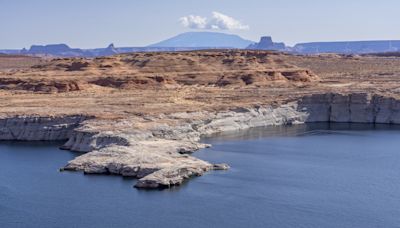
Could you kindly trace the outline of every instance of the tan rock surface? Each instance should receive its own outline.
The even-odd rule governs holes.
[[[63,139],[68,140],[62,148],[86,153],[69,162],[64,169],[71,170],[80,170],[86,173],[109,173],[139,178],[137,187],[146,188],[167,187],[180,184],[186,179],[214,169],[218,170],[229,168],[224,164],[210,164],[187,154],[207,146],[198,142],[202,135],[261,126],[321,121],[386,123],[400,123],[400,103],[398,99],[400,91],[400,58],[390,57],[326,55],[320,56],[298,56],[262,51],[219,50],[215,51],[177,52],[171,53],[138,53],[91,59],[72,58],[60,59],[31,59],[25,56],[23,61],[16,63],[7,59],[7,64],[1,64],[5,57],[0,57],[0,100],[1,120],[0,139],[31,140],[48,140]]]

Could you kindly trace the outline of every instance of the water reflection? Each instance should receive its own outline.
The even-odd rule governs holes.
[[[344,134],[357,135],[359,130],[360,131],[393,130],[400,130],[400,125],[382,124],[373,124],[351,123],[327,123],[312,123],[291,125],[269,126],[263,127],[259,127],[237,131],[226,132],[218,133],[203,137],[202,140],[203,142],[208,143],[218,142],[222,140],[228,141],[235,140],[245,140],[260,139],[270,137],[291,137],[312,135],[331,134]]]

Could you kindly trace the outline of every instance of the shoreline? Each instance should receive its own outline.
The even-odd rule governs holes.
[[[400,101],[394,98],[381,96],[376,94],[358,93],[345,94],[327,93],[302,97],[301,99],[278,106],[271,106],[248,108],[237,108],[229,111],[215,112],[207,112],[177,113],[165,115],[140,117],[136,116],[117,120],[103,120],[81,115],[48,117],[30,116],[17,116],[0,119],[1,128],[0,133],[0,140],[20,140],[29,141],[44,140],[48,141],[59,140],[69,140],[60,148],[85,153],[68,162],[61,170],[81,171],[88,174],[112,174],[137,178],[137,183],[134,187],[149,189],[170,187],[181,183],[193,176],[199,176],[208,171],[215,170],[225,170],[230,167],[226,164],[212,164],[189,155],[195,151],[210,146],[200,142],[200,137],[222,132],[237,131],[257,127],[277,125],[285,125],[318,122],[374,123],[400,124]]]

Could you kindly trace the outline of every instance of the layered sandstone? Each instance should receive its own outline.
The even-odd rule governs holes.
[[[380,95],[364,93],[343,94],[327,93],[325,94],[317,94],[302,98],[299,102],[299,109],[307,112],[308,116],[305,122],[336,122],[359,123],[395,124],[400,124],[400,101],[392,97],[387,97]]]
[[[90,118],[90,117],[81,116],[77,115],[78,116],[60,116],[54,117],[26,116],[4,117],[0,119],[0,140],[23,140],[30,141],[51,140],[65,140],[70,138],[74,129],[84,120]]]
[[[309,82],[316,81],[320,79],[308,69],[300,68],[282,61],[283,54],[269,52],[232,50],[232,51],[165,52],[161,53],[137,53],[116,55],[110,57],[86,58],[56,58],[40,64],[34,65],[28,70],[22,71],[17,74],[7,74],[5,78],[0,77],[0,83],[4,84],[3,88],[47,93],[83,90],[89,85],[121,89],[132,89],[153,87],[157,88],[168,87],[172,88],[195,85],[200,86],[215,86],[219,87],[234,86],[260,86],[278,82],[284,83],[291,82]]]

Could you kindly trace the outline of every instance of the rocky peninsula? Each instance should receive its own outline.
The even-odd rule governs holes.
[[[400,72],[400,58],[389,57],[332,55],[300,56],[264,51],[215,50],[207,51],[121,54],[108,57],[92,58],[32,59],[28,57],[0,56],[0,62],[8,62],[0,66],[0,92],[3,98],[1,102],[0,140],[64,140],[63,149],[82,152],[83,154],[68,162],[61,170],[81,171],[88,174],[111,174],[138,178],[136,188],[160,188],[178,185],[192,176],[199,176],[210,170],[225,170],[229,168],[229,164],[213,164],[191,156],[196,150],[210,146],[199,142],[202,136],[223,132],[241,130],[254,127],[315,122],[342,122],[400,124],[399,76]],[[14,62],[10,58],[19,59]]]

